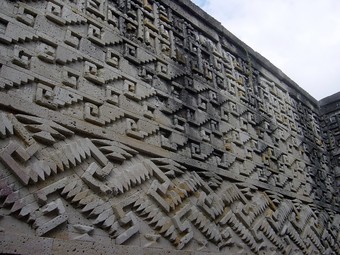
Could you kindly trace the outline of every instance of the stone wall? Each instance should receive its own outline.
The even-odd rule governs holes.
[[[323,140],[329,153],[329,160],[328,164],[332,167],[328,171],[332,171],[335,177],[336,178],[331,181],[335,182],[334,191],[334,197],[338,199],[335,202],[338,206],[340,202],[340,140],[340,93],[337,93],[320,101],[320,107],[321,123]]]
[[[340,254],[339,135],[339,96],[335,95],[319,103],[268,61],[235,37],[218,22],[187,0],[79,0],[17,1],[1,0],[0,8],[0,252],[15,254],[251,254]]]

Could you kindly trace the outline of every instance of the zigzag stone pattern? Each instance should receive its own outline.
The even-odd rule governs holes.
[[[1,0],[0,5],[0,253],[13,254],[301,254],[340,254],[340,93],[317,102],[268,61],[240,41],[213,19],[188,0],[73,0],[19,1]]]

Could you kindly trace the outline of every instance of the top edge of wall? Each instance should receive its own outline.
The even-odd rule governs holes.
[[[202,23],[207,26],[211,29],[215,31],[217,35],[222,35],[226,37],[237,49],[237,53],[242,55],[249,54],[257,64],[268,71],[283,83],[291,89],[290,94],[299,94],[301,95],[296,97],[305,97],[315,107],[319,108],[319,101],[317,100],[284,73],[267,59],[257,52],[234,35],[221,24],[220,22],[189,0],[160,0],[165,4],[169,6],[176,11],[176,8],[173,3],[177,3],[181,7],[194,16]]]

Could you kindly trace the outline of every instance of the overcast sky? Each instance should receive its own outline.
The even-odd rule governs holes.
[[[270,61],[315,98],[319,100],[325,97],[340,91],[340,0],[192,0],[199,6],[219,21],[232,33]]]

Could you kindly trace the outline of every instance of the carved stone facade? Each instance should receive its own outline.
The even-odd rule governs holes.
[[[0,5],[0,252],[15,254],[164,254],[340,254],[340,94],[317,102],[274,66],[232,35],[216,21],[187,0],[75,0],[19,1],[1,0]]]

